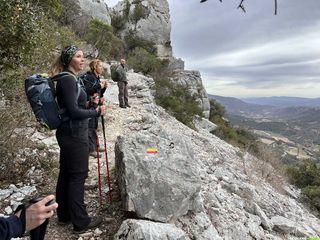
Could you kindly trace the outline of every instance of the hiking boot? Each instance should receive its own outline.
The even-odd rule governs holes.
[[[120,106],[120,108],[126,108],[126,106]]]
[[[97,217],[91,218],[91,222],[85,227],[81,229],[73,229],[73,233],[77,234],[81,234],[89,230],[90,229],[92,229],[98,227],[102,222],[102,217],[98,216]]]
[[[130,108],[132,107],[128,104],[124,105],[129,108]]]
[[[90,156],[94,158],[97,158],[98,156],[96,152],[90,152],[89,155]],[[103,155],[99,154],[99,158],[103,157],[101,156]]]

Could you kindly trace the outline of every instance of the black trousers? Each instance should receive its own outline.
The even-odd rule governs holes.
[[[128,100],[128,82],[121,82],[121,81],[117,83],[119,91],[118,98],[119,102],[119,106],[125,106],[129,105]]]
[[[89,224],[91,220],[87,213],[85,204],[84,203],[84,188],[85,180],[88,175],[88,161],[89,157],[88,138],[88,121],[84,121],[81,125],[74,125],[69,122],[63,123],[58,129],[56,133],[57,140],[60,148],[60,170],[56,190],[56,200],[59,205],[57,212],[59,221],[64,222],[71,221],[75,230],[83,229],[85,227]]]

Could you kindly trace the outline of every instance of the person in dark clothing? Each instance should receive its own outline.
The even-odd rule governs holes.
[[[88,173],[89,148],[88,143],[88,122],[90,118],[99,116],[105,112],[104,106],[99,106],[95,109],[88,109],[87,98],[85,90],[78,84],[76,76],[84,67],[84,53],[77,47],[73,45],[65,48],[53,64],[51,75],[55,75],[63,71],[69,73],[57,79],[56,91],[57,101],[61,109],[65,109],[65,114],[68,120],[63,122],[58,128],[56,132],[56,136],[60,149],[60,170],[56,190],[56,199],[59,206],[57,211],[58,221],[61,225],[72,222],[74,233],[81,233],[91,228],[97,227],[102,221],[101,217],[92,218],[88,216],[84,202],[84,186]]]
[[[117,67],[116,71],[119,77],[119,81],[117,83],[119,91],[118,97],[119,101],[119,106],[122,108],[130,107],[129,103],[128,102],[128,88],[127,71],[125,64],[126,63],[125,59],[121,59],[120,62],[119,66]]]
[[[40,201],[31,205],[25,209],[25,215],[23,220],[22,218],[21,211],[19,211],[14,215],[7,218],[0,218],[0,240],[8,240],[12,238],[21,237],[25,231],[29,231],[34,229],[42,224],[49,218],[53,216],[55,208],[56,210],[58,206],[57,202],[48,206],[46,206],[47,203],[54,199],[54,195],[49,195],[44,198]]]
[[[84,84],[87,94],[87,96],[88,100],[96,98],[96,97],[99,98],[99,103],[101,106],[104,102],[103,95],[106,90],[107,86],[107,81],[105,80],[101,80],[100,77],[103,72],[103,68],[101,60],[97,59],[95,59],[90,62],[89,66],[91,70],[87,72],[84,80]],[[93,157],[97,157],[96,148],[96,143],[98,123],[98,117],[94,117],[89,119],[89,127],[88,131],[89,143],[89,155]],[[104,151],[104,149],[99,149],[100,151]]]

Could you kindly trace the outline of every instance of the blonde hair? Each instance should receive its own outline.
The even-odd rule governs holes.
[[[89,66],[91,70],[91,72],[94,72],[95,69],[97,69],[97,67],[102,61],[99,59],[95,59],[91,61],[89,65]]]
[[[51,69],[51,70],[49,73],[50,76],[53,76],[61,72],[66,68],[67,68],[73,57],[80,49],[76,46],[75,45],[71,45],[64,48],[59,56],[58,55],[52,64]]]
[[[61,57],[60,55],[56,57],[51,66],[51,69],[49,73],[49,76],[54,76],[59,73],[63,71],[64,68],[61,61]]]

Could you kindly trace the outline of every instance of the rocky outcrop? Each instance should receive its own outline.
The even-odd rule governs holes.
[[[208,119],[209,118],[210,108],[210,104],[208,96],[206,91],[203,85],[200,73],[199,71],[188,71],[186,70],[182,71],[177,70],[172,78],[172,82],[186,88],[187,90],[191,95],[196,97],[196,101],[202,109],[204,117]]]
[[[180,58],[171,57],[170,59],[169,57],[169,63],[168,68],[172,70],[184,70],[184,61]]]
[[[170,116],[160,107],[154,104],[152,95],[147,93],[153,84],[151,79],[131,72],[128,77],[131,86],[130,97],[135,104],[140,104],[135,111],[139,111],[141,117],[128,119],[129,128],[137,132],[118,138],[115,149],[118,177],[123,203],[127,210],[132,211],[139,218],[143,218],[148,227],[143,227],[135,221],[127,220],[115,236],[137,236],[127,233],[144,232],[150,232],[155,233],[160,227],[154,223],[171,224],[168,230],[161,229],[161,236],[165,235],[164,231],[168,231],[167,239],[180,239],[176,236],[171,236],[172,229],[178,228],[180,233],[185,233],[187,237],[182,239],[288,239],[298,240],[302,237],[320,236],[320,221],[313,215],[299,202],[289,194],[280,193],[259,174],[259,166],[266,167],[259,160],[235,148],[206,131],[195,131],[185,126]],[[148,153],[148,148],[154,148],[158,152]]]
[[[118,232],[119,233],[114,236],[114,240],[135,240],[139,239],[148,240],[155,240],[153,239],[162,240],[174,239],[177,240],[187,240],[188,238],[186,234],[180,229],[171,224],[157,223],[149,221],[128,219],[130,220],[124,221],[120,228]]]
[[[145,10],[146,16],[141,18],[136,22],[132,21],[128,21],[123,29],[120,33],[123,38],[126,35],[130,32],[133,32],[137,36],[149,41],[152,41],[157,49],[157,53],[158,57],[163,58],[168,58],[172,56],[172,50],[170,38],[171,29],[171,25],[169,11],[169,5],[167,0],[142,0],[141,3]],[[126,7],[125,1],[120,1],[113,9],[116,13],[123,14]],[[129,0],[130,5],[129,16],[128,18],[133,15],[135,7],[136,7],[137,1],[133,0]]]
[[[121,193],[126,211],[135,212],[139,218],[154,220],[160,222],[168,222],[184,215],[189,211],[193,211],[198,204],[200,187],[200,180],[198,170],[193,163],[194,155],[189,140],[182,139],[180,135],[175,135],[156,125],[151,116],[145,116],[153,121],[149,129],[143,130],[136,134],[127,138],[119,137],[116,146],[116,157],[115,161]]]
[[[93,19],[97,19],[109,25],[111,24],[111,20],[108,7],[103,0],[66,0],[62,2],[68,10],[66,14],[65,19],[66,23],[70,24],[75,31],[81,34],[84,33],[87,28],[88,23]]]

